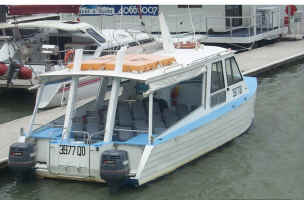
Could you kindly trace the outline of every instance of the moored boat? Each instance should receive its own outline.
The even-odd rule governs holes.
[[[18,171],[20,163],[29,163],[21,168],[33,170],[39,175],[45,177],[87,181],[106,182],[113,186],[118,186],[128,182],[137,185],[141,185],[168,173],[202,155],[222,145],[245,132],[251,125],[254,119],[255,98],[257,86],[257,78],[242,76],[232,51],[222,48],[202,45],[191,48],[175,49],[164,20],[161,14],[160,21],[163,37],[163,49],[153,52],[146,53],[126,54],[126,48],[121,48],[116,55],[109,55],[98,58],[82,61],[82,50],[77,50],[73,64],[69,64],[68,69],[42,74],[40,78],[42,85],[39,90],[37,101],[30,124],[25,136],[21,137],[19,143],[14,144],[10,147],[9,166]],[[37,129],[33,129],[37,112],[37,106],[45,87],[63,77],[72,79],[70,92],[65,116],[58,119]],[[100,78],[100,84],[95,101],[76,109],[77,101],[77,87],[80,77],[91,76]]]
[[[151,48],[155,43],[154,39],[149,34],[134,30],[104,30],[101,32],[97,31],[94,27],[86,23],[82,23],[75,21],[68,21],[47,20],[43,21],[38,21],[14,24],[0,24],[0,87],[9,88],[23,88],[31,90],[37,89],[39,85],[38,76],[42,73],[64,69],[68,63],[72,60],[73,54],[73,49],[79,48],[84,49],[83,59],[95,58],[103,55],[112,54],[124,45],[129,47],[129,51],[139,51],[143,48]],[[39,108],[47,108],[56,106],[65,105],[69,92],[70,79],[63,79],[53,84],[48,85],[46,91],[43,95]],[[98,86],[98,79],[90,77],[82,77],[79,83],[79,98],[83,99],[91,96],[96,93]]]

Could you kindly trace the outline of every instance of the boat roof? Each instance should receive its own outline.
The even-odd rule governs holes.
[[[114,65],[116,56],[111,56],[101,57],[94,60],[84,61],[81,63],[87,66],[82,70],[75,72],[69,68],[60,71],[56,71],[42,74],[39,77],[40,81],[44,83],[49,83],[67,78],[71,78],[73,76],[101,76],[135,80],[142,81],[149,85],[151,90],[156,90],[181,81],[190,79],[199,75],[205,70],[204,63],[208,63],[218,59],[220,59],[233,53],[234,52],[220,47],[208,46],[201,46],[200,48],[192,49],[175,49],[175,51],[170,53],[163,51],[158,51],[150,55],[145,54],[131,55],[127,55],[123,62],[123,66],[126,65],[142,68],[138,70],[134,70],[114,71]],[[168,63],[164,65],[160,64],[161,60],[168,61]],[[160,66],[154,67],[155,62]],[[134,62],[130,62],[130,60],[135,59]],[[148,67],[146,66],[150,64],[153,66]],[[107,63],[109,67],[106,67]]]
[[[122,69],[123,72],[136,72],[140,73],[148,71],[155,69],[159,67],[169,66],[170,65],[176,61],[174,57],[155,55],[157,54],[128,54],[124,56],[124,57]],[[116,59],[116,55],[108,55],[100,57],[99,57],[87,60],[82,62],[80,69],[80,70],[84,71],[89,70],[97,70],[95,71],[104,70],[115,70]],[[71,63],[66,66],[71,69],[72,69],[74,64],[72,63]]]
[[[78,31],[83,30],[88,28],[92,28],[92,26],[86,23],[76,22],[67,22],[56,20],[45,20],[43,21],[38,21],[23,23],[14,24],[4,23],[0,24],[0,29],[8,28],[12,28],[16,27],[21,28],[52,28],[61,30],[66,31]]]

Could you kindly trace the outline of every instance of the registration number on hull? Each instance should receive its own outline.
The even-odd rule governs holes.
[[[86,152],[86,150],[85,146],[80,146],[64,145],[60,145],[59,148],[59,154],[62,155],[70,155],[81,156],[85,156]]]

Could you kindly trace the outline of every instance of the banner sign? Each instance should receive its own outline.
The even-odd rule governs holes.
[[[118,15],[135,16],[139,15],[146,16],[158,16],[159,10],[159,6],[157,5],[107,5],[82,5],[80,8],[80,16],[95,16],[104,15],[109,16]],[[139,12],[139,8],[140,10],[142,12]]]

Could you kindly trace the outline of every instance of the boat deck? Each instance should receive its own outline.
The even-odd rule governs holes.
[[[289,62],[292,62],[298,59],[303,58],[304,54],[304,40],[294,40],[292,41],[285,40],[278,42],[264,46],[265,47],[258,48],[248,51],[243,52],[235,55],[241,70],[245,75],[255,75],[262,72],[276,67],[281,66]]]
[[[18,140],[18,138],[20,134],[20,129],[23,128],[27,129],[29,122],[31,118],[31,114],[30,116],[23,117],[6,123],[0,125],[0,138],[1,136],[0,145],[0,168],[6,164],[7,162],[9,150],[9,146]],[[36,121],[36,124],[41,125],[47,123],[56,119],[65,114],[65,107],[59,107],[51,109],[47,110],[44,110],[40,112]],[[88,103],[89,102],[93,100],[93,98],[89,98],[81,101],[78,103],[78,107]]]
[[[294,41],[282,41],[249,51],[241,53],[236,55],[240,68],[243,73],[247,75],[254,75],[272,68],[280,66],[284,64],[304,57],[304,40],[298,40]],[[9,147],[12,143],[16,142],[20,132],[20,128],[27,127],[31,116],[21,118],[0,125],[0,165],[4,166],[7,161]],[[46,123],[51,121],[59,117],[64,114],[64,107],[56,108],[40,112],[39,118],[36,123]],[[140,135],[138,137],[134,137],[133,140],[134,143],[141,143],[146,139]],[[92,100],[91,99],[81,101],[79,105],[82,105]]]

